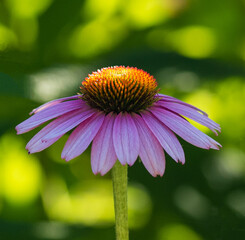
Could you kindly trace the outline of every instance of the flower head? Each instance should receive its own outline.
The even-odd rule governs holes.
[[[165,157],[164,150],[177,162],[185,163],[184,151],[175,134],[195,146],[206,149],[218,149],[222,146],[217,142],[190,124],[185,117],[193,120],[209,128],[217,135],[217,131],[220,131],[220,126],[209,118],[206,113],[195,107],[170,96],[158,94],[157,84],[154,77],[142,70],[130,67],[117,66],[100,69],[88,76],[82,83],[81,94],[65,98],[57,99],[49,102],[32,111],[30,118],[19,124],[16,128],[18,135],[27,132],[50,120],[54,119],[35,135],[28,143],[26,147],[29,153],[39,152],[50,146],[70,130],[75,128],[69,137],[60,156],[67,161],[81,155],[92,142],[91,158],[92,170],[94,174],[99,173],[103,175],[109,171],[118,159],[122,165],[133,165],[137,158],[139,156],[147,170],[154,176],[162,176],[165,170]]]
[[[104,68],[93,73],[87,78],[82,82],[82,86],[80,87],[82,94],[82,99],[89,104],[92,108],[96,108],[106,113],[112,112],[116,113],[125,112],[139,112],[140,110],[144,110],[151,106],[155,102],[157,101],[158,97],[156,97],[157,90],[156,89],[157,85],[156,81],[153,76],[142,70],[136,68],[119,66],[121,67],[114,67]]]

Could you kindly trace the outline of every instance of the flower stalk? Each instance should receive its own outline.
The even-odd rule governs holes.
[[[124,167],[118,160],[113,167],[112,172],[113,191],[114,199],[115,218],[116,236],[116,240],[128,240],[129,238],[128,225],[128,217],[127,196],[127,163]]]

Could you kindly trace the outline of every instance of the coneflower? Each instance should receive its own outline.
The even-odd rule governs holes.
[[[28,143],[26,147],[29,153],[39,152],[50,146],[71,129],[75,128],[69,137],[60,156],[68,161],[82,154],[92,141],[91,160],[92,170],[94,174],[100,173],[102,175],[106,174],[115,164],[118,158],[121,165],[134,165],[138,155],[146,168],[152,176],[163,175],[165,170],[165,157],[164,150],[177,162],[184,164],[185,158],[183,149],[175,134],[195,146],[206,149],[218,149],[222,146],[217,142],[190,124],[185,117],[193,120],[209,128],[217,135],[217,131],[220,131],[220,126],[209,118],[205,112],[191,105],[170,96],[159,94],[156,81],[153,76],[142,70],[132,67],[116,66],[101,69],[89,75],[82,83],[79,94],[70,97],[53,100],[33,110],[30,118],[19,124],[16,128],[18,135],[27,132],[50,120],[54,119],[34,136]],[[117,239],[128,239],[123,237]]]

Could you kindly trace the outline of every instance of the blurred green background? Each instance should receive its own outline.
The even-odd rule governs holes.
[[[82,81],[89,73],[103,67],[117,65],[134,66],[145,70],[156,77],[162,93],[168,94],[195,105],[208,112],[211,118],[221,124],[222,132],[218,138],[204,127],[199,128],[224,145],[221,151],[199,149],[183,141],[186,157],[186,165],[177,164],[167,155],[166,172],[162,178],[152,178],[139,161],[129,168],[129,206],[130,238],[136,240],[144,239],[159,240],[245,240],[245,66],[245,0],[109,0],[105,1],[99,0],[0,0],[0,171],[0,239],[6,240],[19,239],[58,239],[63,240],[114,239],[114,220],[111,179],[110,173],[103,177],[93,175],[90,166],[90,148],[82,155],[66,164],[60,157],[67,135],[42,153],[28,155],[25,149],[25,144],[40,128],[26,134],[17,136],[14,127],[27,118],[30,111],[44,102],[57,98],[76,94]]]

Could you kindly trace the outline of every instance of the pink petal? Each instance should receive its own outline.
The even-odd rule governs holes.
[[[133,118],[136,124],[137,129],[139,134],[140,142],[140,146],[139,155],[144,165],[151,175],[155,177],[158,175],[162,176],[164,174],[165,168],[165,158],[163,150],[160,144],[156,138],[146,124],[142,118],[142,117],[137,114],[133,114]]]
[[[212,148],[215,149],[219,149],[220,144],[199,130],[193,126],[186,120],[177,114],[171,112],[162,108],[158,107],[151,107],[151,112],[164,124],[181,137],[188,142],[195,146],[206,149]]]
[[[56,121],[55,123],[54,121],[50,123],[42,129],[30,140],[26,146],[26,148],[28,151],[28,153],[32,153],[39,152],[45,149],[51,145],[59,139],[62,135],[53,139],[52,139],[48,141],[42,141],[42,138],[51,130],[56,127]]]
[[[74,100],[66,102],[60,103],[45,109],[37,113],[18,125],[16,126],[17,134],[21,134],[29,131],[37,127],[47,121],[52,119],[69,112],[74,110],[83,108],[88,106],[84,103],[84,101],[80,99],[78,100]]]
[[[56,141],[66,133],[66,132],[75,127],[81,122],[83,121],[91,115],[92,114],[88,115],[88,112],[80,109],[78,109],[63,115],[60,117],[54,120],[46,126],[33,137],[28,143],[26,147],[29,151],[29,153],[39,152],[48,147]],[[67,124],[70,123],[70,125]],[[56,139],[55,141],[53,140]]]
[[[29,154],[36,153],[34,152],[39,152],[47,148],[53,144],[61,138],[63,136],[59,136],[59,137],[54,138],[50,140],[44,142],[42,141],[37,142],[36,144],[31,146],[28,150],[27,146],[26,149],[27,149]]]
[[[56,120],[53,121],[57,121],[56,127],[51,130],[46,136],[44,136],[42,140],[45,141],[52,139],[64,134],[69,131],[88,118],[92,116],[95,112],[93,109],[89,108],[86,111],[86,107],[85,109],[81,109],[75,110],[72,112],[68,113],[65,115],[60,117]]]
[[[32,110],[32,112],[30,112],[30,115],[34,114],[43,110],[47,108],[55,105],[61,102],[68,100],[75,99],[77,99],[82,96],[79,95],[75,95],[73,96],[67,97],[53,100],[46,103],[42,105],[37,108]]]
[[[171,96],[166,95],[162,94],[156,94],[158,95],[163,98],[158,101],[162,101],[166,102],[166,101],[170,102],[174,102],[182,105],[187,106],[196,110],[200,112],[206,116],[208,116],[208,114],[200,109],[190,104],[184,102],[178,99]]]
[[[84,152],[91,142],[99,130],[104,120],[105,115],[102,113],[98,112],[83,122],[73,131],[65,145],[64,149],[63,149],[61,157],[67,161],[68,161],[78,156]]]
[[[130,166],[133,165],[137,158],[139,153],[140,144],[138,132],[134,122],[130,114],[126,113],[121,113],[117,115],[114,125],[113,134],[113,139],[115,151],[117,155],[118,159],[121,163],[124,166],[127,162]]]
[[[100,173],[102,175],[106,174],[113,166],[115,163],[117,159],[113,144],[113,137],[112,137],[114,121],[115,121],[115,117],[114,115],[110,113],[105,118],[100,130],[95,137],[92,144],[91,159],[92,170],[94,174]]]
[[[176,162],[180,161],[183,165],[185,162],[185,157],[183,149],[177,138],[173,132],[156,118],[153,114],[147,111],[146,111],[142,113],[141,112],[142,117],[147,125],[158,140],[164,149]]]
[[[220,127],[219,124],[216,123],[210,119],[205,115],[202,114],[198,111],[188,106],[183,105],[173,102],[162,101],[160,102],[159,100],[159,103],[156,103],[156,107],[158,105],[165,108],[169,109],[171,111],[175,112],[193,120],[209,128],[210,129],[217,135],[217,132],[214,130],[216,130],[220,131]]]

